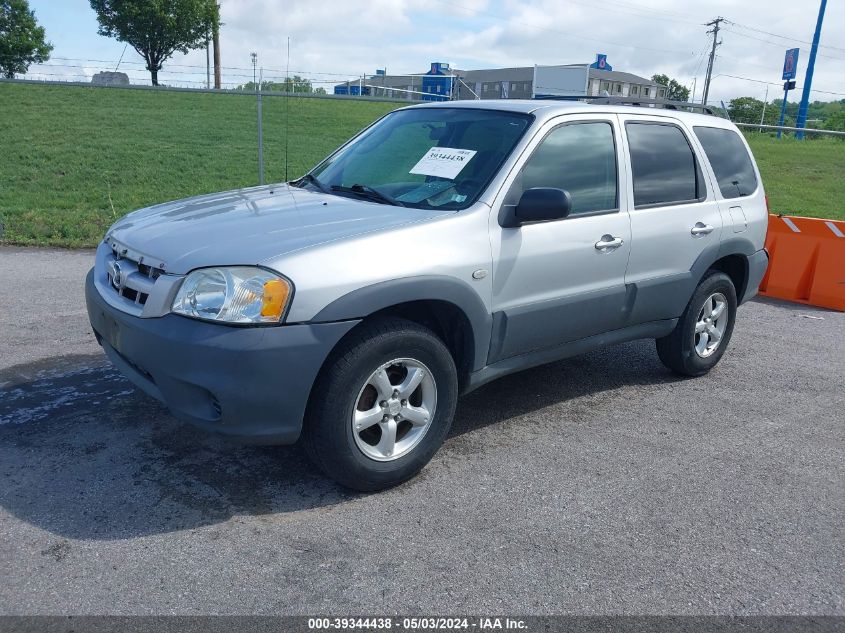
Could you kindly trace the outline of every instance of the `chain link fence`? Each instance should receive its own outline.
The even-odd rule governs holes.
[[[94,246],[113,222],[131,210],[193,195],[290,180],[303,174],[351,136],[391,110],[413,102],[407,99],[323,94],[319,92],[281,92],[264,76],[264,81],[230,90],[135,85],[102,87],[86,82],[42,80],[0,80],[0,150],[0,240],[13,243],[70,246]],[[807,130],[808,141],[772,138],[774,126],[741,124],[759,163],[774,212],[837,218],[845,217],[839,201],[845,196],[845,146],[842,132]],[[258,83],[269,89],[255,92]]]
[[[192,195],[258,185],[260,181],[279,182],[300,176],[350,137],[391,110],[409,103],[405,100],[298,93],[231,91],[140,86],[102,87],[82,83],[0,80],[0,143],[5,157],[0,163],[0,219],[3,229],[1,239],[11,243],[92,246],[98,241],[111,223],[131,210]]]

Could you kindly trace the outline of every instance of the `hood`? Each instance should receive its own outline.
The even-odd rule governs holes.
[[[332,195],[293,187],[284,184],[244,189],[207,195],[161,204],[131,213],[113,225],[106,236],[106,241],[126,249],[133,259],[153,260],[171,273],[182,274],[202,266],[250,265],[322,243],[395,227],[441,215],[444,212],[416,210]]]

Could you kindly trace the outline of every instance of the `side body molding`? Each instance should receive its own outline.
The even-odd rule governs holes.
[[[696,259],[689,272],[670,276],[638,281],[633,289],[634,300],[628,320],[631,325],[662,319],[676,318],[681,315],[701,279],[709,268],[721,258],[731,255],[740,255],[746,261],[757,252],[753,242],[746,237],[733,237],[705,248]],[[747,297],[747,288],[737,288],[737,297],[740,302]],[[753,284],[755,280],[748,280]]]
[[[445,276],[427,275],[390,280],[357,289],[331,302],[311,319],[311,323],[331,322],[363,318],[378,311],[395,305],[416,301],[434,300],[450,303],[462,310],[467,317],[471,326],[474,345],[473,370],[481,369],[486,363],[490,342],[492,323],[492,316],[479,295],[472,286],[456,278]]]

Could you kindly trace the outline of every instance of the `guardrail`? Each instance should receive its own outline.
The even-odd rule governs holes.
[[[735,126],[746,128],[751,128],[771,130],[789,131],[809,133],[842,137],[845,137],[845,132],[832,130],[824,130],[808,128],[800,128],[784,126],[776,126],[759,124],[745,123],[740,123],[734,122]]]

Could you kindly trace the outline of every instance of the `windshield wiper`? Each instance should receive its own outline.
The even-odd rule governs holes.
[[[297,186],[302,186],[302,183],[307,182],[312,184],[318,188],[321,191],[325,193],[330,193],[330,189],[316,177],[312,173],[307,173],[297,181]]]
[[[370,186],[356,183],[349,187],[334,184],[331,188],[332,191],[346,193],[350,193],[365,197],[371,200],[402,207],[406,206],[404,203]]]

